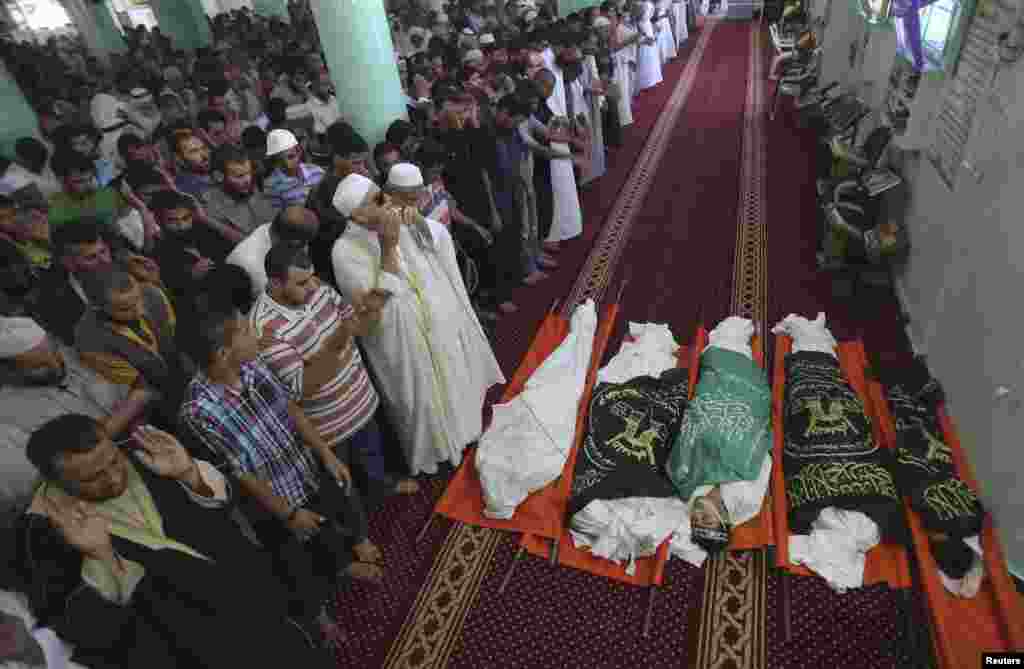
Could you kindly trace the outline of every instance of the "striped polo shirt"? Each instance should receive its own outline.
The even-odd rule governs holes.
[[[305,306],[294,308],[280,304],[264,291],[251,310],[250,319],[256,331],[264,334],[271,333],[275,340],[263,352],[262,359],[279,379],[290,388],[295,396],[301,396],[300,406],[316,427],[327,444],[334,447],[366,425],[372,418],[379,404],[379,398],[353,339],[340,354],[342,363],[336,377],[307,397],[302,394],[304,365],[316,354],[344,320],[354,317],[354,311],[332,287],[322,284]]]

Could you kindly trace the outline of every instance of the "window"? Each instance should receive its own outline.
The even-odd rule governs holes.
[[[923,62],[918,64],[923,71],[942,71],[951,72],[959,47],[958,35],[965,2],[971,0],[936,0],[918,10],[916,20],[904,19],[896,22],[899,53],[911,63],[915,63],[912,42],[919,42]],[[915,29],[918,33],[913,40],[907,31]],[[922,4],[928,0],[922,0]]]
[[[959,0],[939,0],[919,11],[919,16],[922,44],[927,59],[940,66],[943,62],[946,48],[954,31],[959,17],[960,5]]]

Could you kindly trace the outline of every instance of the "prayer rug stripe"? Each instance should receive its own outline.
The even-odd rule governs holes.
[[[412,608],[400,635],[394,644],[384,665],[388,669],[422,669],[444,667],[450,654],[452,645],[460,632],[467,612],[472,605],[479,590],[480,583],[492,560],[495,549],[501,540],[503,532],[459,523],[453,528],[435,561],[429,577]]]
[[[766,625],[767,571],[765,553],[760,551],[728,552],[707,561],[695,666],[701,669],[714,669],[725,666],[737,669],[763,669],[767,664]],[[766,154],[763,127],[765,110],[762,32],[759,24],[751,22],[750,27],[749,61],[743,123],[742,155],[731,295],[730,314],[752,319],[757,325],[763,323],[767,317],[767,241],[764,182]]]
[[[766,640],[767,563],[764,550],[736,552],[727,551],[705,562],[704,587],[696,659],[692,666],[704,669],[764,669],[767,665]]]

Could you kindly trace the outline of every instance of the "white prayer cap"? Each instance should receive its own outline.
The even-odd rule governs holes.
[[[32,318],[16,317],[0,317],[0,359],[9,359],[23,354],[39,346],[47,337],[46,333]]]
[[[446,13],[440,11],[437,15],[434,21],[435,24],[449,24],[449,19]]]
[[[607,17],[603,16],[598,16],[593,22],[593,26],[595,29],[610,26],[611,22]]]
[[[494,44],[496,40],[493,34],[489,33],[486,33],[481,35],[478,41],[481,46],[485,46],[487,45]]]
[[[332,204],[337,211],[346,217],[350,217],[353,211],[364,203],[369,195],[374,195],[380,190],[372,180],[360,174],[351,174],[339,183],[332,200]]]
[[[284,152],[298,145],[298,141],[293,133],[285,129],[276,129],[271,131],[267,137],[267,157],[273,156]]]
[[[532,22],[538,18],[538,12],[533,10],[528,10],[523,17],[526,22]]]
[[[470,27],[468,26],[464,28],[463,27],[462,34],[471,36],[475,35],[475,31]]]
[[[409,192],[419,191],[424,188],[424,181],[421,170],[415,165],[410,163],[397,163],[391,167],[388,173],[388,179],[385,187],[388,191]]]
[[[478,49],[472,49],[463,56],[462,63],[470,63],[474,62],[479,63],[483,62],[484,58],[483,52]]]

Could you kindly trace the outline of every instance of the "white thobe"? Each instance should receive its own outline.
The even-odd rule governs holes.
[[[553,209],[552,224],[545,242],[558,242],[578,237],[582,232],[582,213],[579,201],[573,162],[569,160],[551,160],[550,164],[551,180],[553,195]],[[550,142],[551,150],[561,153],[567,153],[571,150],[568,144],[557,142]],[[557,114],[552,103],[554,95],[546,101],[550,108]]]
[[[556,79],[554,89],[554,93],[548,101],[548,105],[555,114],[564,116],[567,115],[567,107],[563,74],[561,69],[556,62],[554,53],[550,48],[545,50],[541,53],[546,68],[552,72]]]
[[[656,41],[652,44],[645,44],[641,41],[638,47],[636,82],[636,88],[641,92],[662,82],[661,59],[660,51]],[[643,16],[638,23],[638,29],[642,36],[640,40],[655,37],[653,26],[650,20],[654,11],[653,3],[643,1]]]
[[[482,406],[489,387],[506,381],[474,312],[458,268],[451,234],[442,224],[426,218],[435,252],[421,251],[410,229],[403,226],[399,238],[400,275],[381,272],[381,250],[377,234],[352,222],[332,250],[332,263],[340,291],[349,301],[376,287],[394,294],[383,309],[381,321],[373,333],[361,340],[378,381],[378,388],[390,412],[412,474],[436,472],[441,461],[459,465],[465,446],[479,438],[482,432]]]
[[[660,0],[657,4],[657,11],[662,17],[657,23],[658,28],[657,41],[663,65],[677,56],[676,40],[672,28],[668,13],[672,11],[672,4],[671,0]]]
[[[675,36],[677,44],[677,49],[681,47],[683,43],[687,40],[688,36],[687,9],[686,0],[674,0],[672,6],[675,18]]]
[[[612,53],[614,65],[614,80],[619,90],[619,96],[617,102],[620,126],[625,127],[634,123],[631,109],[635,74],[632,68],[632,64],[635,60],[635,44],[618,49]],[[635,33],[623,24],[621,22],[617,29],[619,40],[624,41],[628,39]]]
[[[586,184],[604,175],[606,171],[606,163],[605,146],[603,136],[603,121],[602,112],[605,102],[605,97],[592,94],[584,97],[587,107],[588,121],[590,125],[591,157],[588,165],[583,168],[580,180],[581,185]],[[584,86],[591,89],[602,82],[594,55],[588,55],[583,62],[583,72],[580,78]]]

